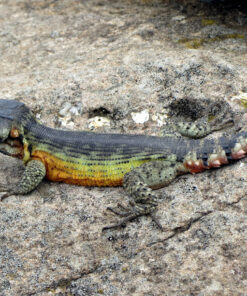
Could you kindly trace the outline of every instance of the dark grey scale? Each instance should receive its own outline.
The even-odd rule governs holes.
[[[175,138],[171,139],[169,145],[168,145],[170,148],[170,152],[166,154],[169,156],[170,154],[176,155],[176,159],[178,162],[182,162],[184,159],[184,158],[190,150],[191,146],[191,142],[195,141],[193,140],[189,140],[182,138]]]
[[[98,151],[104,153],[109,153],[117,154],[119,148],[122,153],[125,146],[125,151],[127,155],[134,155],[141,150],[149,151],[150,155],[160,153],[165,154],[165,151],[170,151],[173,147],[177,145],[177,142],[173,144],[170,138],[166,139],[157,137],[149,137],[141,135],[134,135],[104,134],[100,134],[84,132],[76,132],[56,130],[40,125],[36,123],[29,127],[32,140],[32,142],[38,141],[38,143],[43,143],[51,146],[51,148],[54,152],[54,148],[61,149],[61,147],[65,147],[68,149],[73,149],[73,153],[82,154],[85,152]],[[108,141],[112,145],[107,145]],[[128,144],[126,149],[126,141]]]
[[[224,136],[222,138],[221,136],[218,140],[219,145],[223,148],[226,153],[231,151],[232,147],[233,149],[237,141],[237,137],[233,137],[229,138]]]
[[[120,161],[115,163],[115,165],[129,163],[131,161],[127,160],[124,160],[126,161]]]
[[[117,149],[120,149],[120,152],[124,154],[136,153],[140,152],[140,148],[138,147],[129,147],[129,149],[124,149],[120,146],[110,146],[110,147],[105,144],[106,145],[98,145],[93,147],[93,146],[86,144],[85,147],[83,143],[78,147],[77,148],[73,147],[68,148],[68,151],[78,153],[78,148],[79,148],[80,152],[81,150],[86,154],[91,154],[89,153],[93,151],[96,152],[102,152],[110,154],[111,153],[118,153]],[[48,143],[49,145],[49,142]],[[66,144],[67,146],[67,143]],[[88,146],[90,147],[87,147]]]
[[[224,146],[221,148],[225,151],[226,155],[230,155],[231,154],[231,150],[228,146]]]
[[[75,153],[68,153],[67,151],[67,147],[64,147],[64,154],[65,152],[67,156],[72,158],[75,159],[73,160],[78,159],[78,152],[77,154]],[[58,152],[60,151],[53,149],[53,147],[52,145],[51,150],[52,154],[57,157],[59,158],[59,157],[55,155],[60,153]],[[87,156],[83,153],[79,154],[83,157],[83,156]],[[79,161],[74,161],[74,163],[78,163],[79,165]],[[72,160],[69,162],[73,162]]]
[[[61,150],[61,145],[59,144],[54,143],[56,142],[47,141],[43,138],[39,138],[41,137],[35,135],[35,139],[34,137],[26,137],[28,142],[37,143],[35,142],[39,143],[39,145],[41,144],[50,145],[54,148],[52,149],[56,148],[58,152],[59,151]]]
[[[77,154],[73,153],[67,153],[67,151],[66,146],[64,150],[64,151],[68,157],[70,157],[74,159],[78,159],[78,152]],[[81,153],[80,154],[80,158],[86,157],[87,159],[88,157],[88,156],[92,155],[90,154],[88,155],[83,152]],[[56,157],[56,153],[60,153],[57,151],[52,150],[53,153]],[[77,162],[78,161],[74,162],[75,163],[79,163],[77,164],[81,163],[79,161]]]
[[[231,156],[232,153],[230,149],[228,148],[230,147],[227,147],[223,148],[225,152],[227,160],[230,162],[233,161],[232,154]]]
[[[245,131],[241,132],[239,134],[235,135],[235,142],[238,142],[238,138],[241,137],[245,139],[247,139],[247,132]]]
[[[78,153],[78,149],[80,149],[80,151],[83,144],[83,141],[78,141],[78,136],[79,136],[77,132],[64,131],[60,130],[55,130],[36,123],[32,124],[29,128],[27,127],[31,135],[36,135],[29,138],[33,141],[38,140],[39,144],[42,143],[47,145],[51,145],[54,148],[56,148],[61,150],[61,146],[65,146],[75,150],[72,152]],[[91,143],[89,152],[90,151],[94,150],[95,146]],[[73,135],[74,142],[72,144],[71,141],[71,136]],[[83,131],[80,135],[80,136],[85,137],[85,135]]]
[[[126,147],[125,145],[123,146],[117,147],[121,150],[118,151],[122,154],[127,155],[134,153],[139,153],[140,151],[140,146],[137,144],[136,146]],[[151,156],[151,148],[149,147],[143,147],[142,150],[142,152],[145,152],[150,154]],[[160,150],[162,151],[161,148]]]
[[[219,145],[224,149],[227,159],[229,162],[233,162],[235,160],[232,157],[232,150],[238,141],[238,138],[245,135],[247,136],[247,133],[243,132],[245,133],[239,133],[239,134],[232,137],[226,137],[224,136],[219,138],[218,141]]]
[[[123,160],[120,158],[118,158],[110,159],[115,162],[115,165],[120,164],[129,163],[130,161],[130,157],[126,158],[123,158],[128,160]],[[104,159],[105,160],[107,160],[107,158],[102,156],[102,158],[94,158],[90,157],[90,161],[92,161],[100,163],[103,165],[104,165]],[[143,160],[150,160],[147,158],[143,158]],[[110,165],[108,164],[110,163],[106,164],[105,165]],[[139,157],[138,160],[140,160]],[[78,159],[78,154],[77,157]],[[83,155],[82,153],[81,155]]]
[[[152,157],[149,155],[148,154],[146,158],[146,156],[139,158],[138,156],[138,160],[143,161],[148,160],[146,161],[157,160],[165,160],[167,156],[162,155],[159,157]]]
[[[90,159],[92,159],[94,161],[110,158],[113,154],[112,152],[106,151],[105,152],[102,148],[102,151],[96,152],[94,151],[93,155],[92,153]]]
[[[201,158],[203,162],[203,165],[208,167],[209,166],[208,159],[208,153],[204,152],[202,158]]]
[[[231,153],[227,155],[226,153],[226,155],[228,162],[233,162],[234,160],[231,155]]]
[[[131,153],[130,155],[118,155],[120,156],[118,157],[115,156],[119,156],[111,153],[110,154],[106,154],[103,152],[99,154],[94,154],[93,156],[98,156],[98,158],[93,158],[92,155],[90,155],[90,160],[97,161],[101,161],[108,158],[108,157],[112,159],[114,161],[119,161],[119,163],[125,163],[129,162],[129,160],[133,157],[135,157],[135,153]],[[165,158],[161,153],[161,156],[156,158],[155,159],[154,154],[150,153],[142,157],[138,157],[138,160],[142,161],[143,160],[152,160],[154,159],[161,160]],[[124,159],[127,159],[127,161],[124,161]],[[138,153],[140,153],[140,148],[139,151]],[[82,152],[81,154],[83,154]],[[78,158],[78,155],[77,156]]]
[[[204,140],[194,140],[194,147],[191,148],[191,151],[195,151],[197,159],[202,159],[204,162],[205,160],[205,166],[210,154],[214,153],[215,147],[216,149],[216,144],[214,140],[210,139],[206,139]]]
[[[105,148],[101,147],[101,152],[99,149],[98,151],[100,152],[96,153],[95,150],[93,154],[92,153],[93,150],[86,149],[91,152],[85,152],[85,150],[82,146],[79,154],[78,151],[76,151],[71,149],[67,149],[67,146],[66,149],[66,155],[74,158],[78,158],[78,155],[83,156],[87,156],[93,161],[102,161],[102,160],[111,158],[111,160],[118,161],[120,161],[124,159],[130,159],[136,153],[127,154],[129,155],[116,154],[113,152],[104,151],[104,149]],[[150,153],[142,159],[152,160],[151,159],[152,153]],[[138,151],[137,153],[141,152],[139,148]]]
[[[65,150],[67,151],[65,152],[68,152],[68,155],[74,157],[78,157],[78,153],[75,149],[69,148]],[[80,154],[84,155],[89,156],[91,155],[91,152],[87,151],[84,149],[83,148],[83,152]]]
[[[71,163],[76,164],[80,164],[80,161],[78,161],[74,158],[68,161]],[[63,161],[64,159],[56,155],[57,154],[53,151],[52,155],[53,153],[54,157],[55,155],[57,159]]]

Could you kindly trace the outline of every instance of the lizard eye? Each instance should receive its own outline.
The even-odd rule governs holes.
[[[13,138],[18,138],[20,135],[19,131],[15,128],[12,128],[10,132],[10,136]]]

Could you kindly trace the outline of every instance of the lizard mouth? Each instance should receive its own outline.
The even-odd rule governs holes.
[[[22,159],[23,158],[24,148],[23,150],[23,145],[19,139],[9,139],[9,138],[4,141],[0,142],[0,153],[14,157]]]

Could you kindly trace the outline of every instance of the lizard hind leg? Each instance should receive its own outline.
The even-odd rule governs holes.
[[[162,160],[158,161],[152,161],[144,164],[134,169],[128,173],[124,176],[123,185],[124,189],[132,199],[129,208],[121,206],[117,209],[107,208],[116,214],[124,218],[117,223],[103,228],[104,230],[107,229],[114,228],[125,225],[125,223],[138,217],[145,215],[150,215],[152,219],[157,225],[158,227],[162,229],[162,227],[153,214],[158,204],[158,197],[151,188],[158,188],[163,187],[167,185],[174,180],[178,173],[177,167],[175,161]]]

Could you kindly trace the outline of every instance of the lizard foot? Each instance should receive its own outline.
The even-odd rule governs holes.
[[[102,228],[102,231],[121,227],[125,227],[127,222],[132,221],[137,218],[144,215],[149,215],[161,231],[163,231],[164,230],[162,226],[154,214],[154,209],[150,208],[151,207],[146,207],[143,205],[139,205],[137,206],[136,204],[130,209],[120,204],[118,204],[118,209],[109,207],[106,209],[109,210],[119,216],[124,217],[120,221],[116,223]]]

